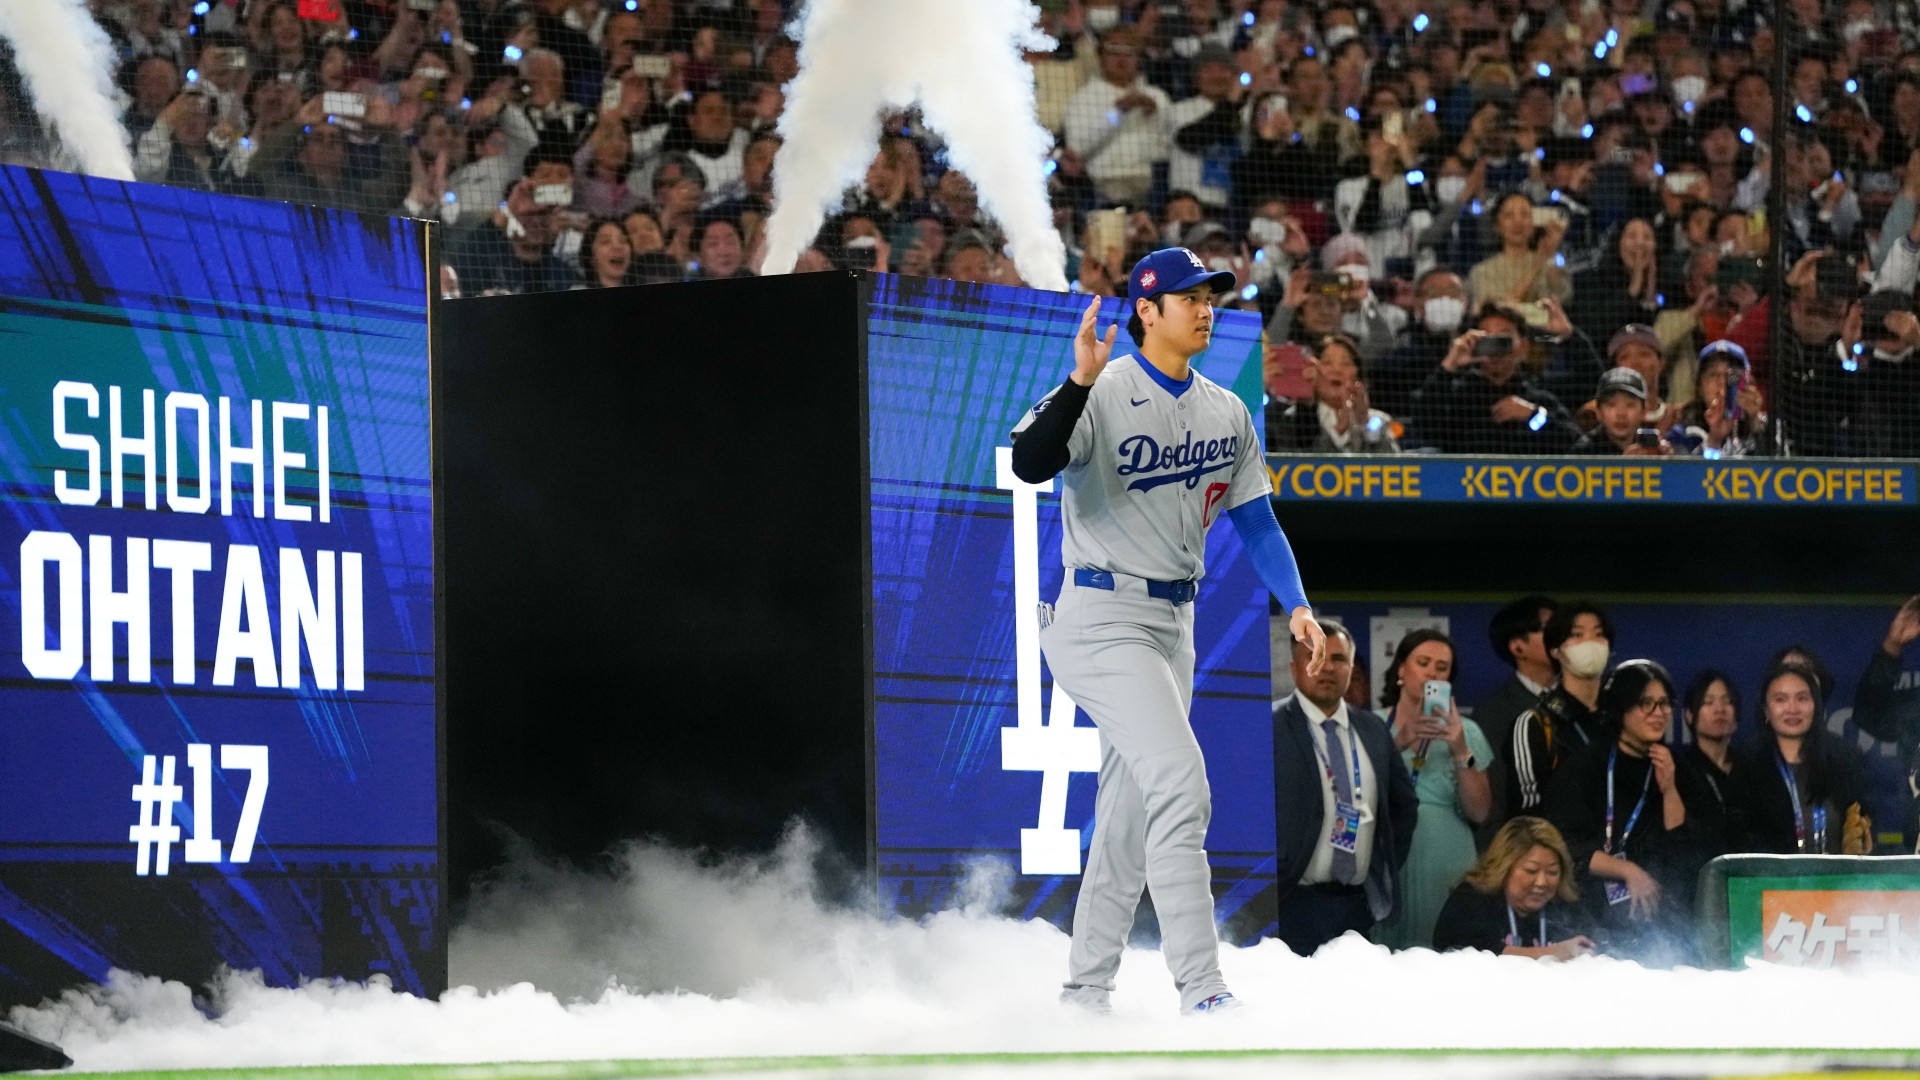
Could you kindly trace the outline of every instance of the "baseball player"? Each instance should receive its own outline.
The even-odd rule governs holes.
[[[1193,614],[1208,528],[1223,514],[1233,519],[1263,582],[1290,614],[1291,633],[1311,648],[1313,671],[1323,663],[1326,641],[1311,613],[1290,546],[1274,517],[1261,437],[1245,405],[1234,394],[1194,372],[1189,361],[1210,346],[1216,294],[1235,285],[1233,273],[1212,271],[1188,249],[1170,247],[1141,258],[1130,276],[1130,331],[1140,352],[1108,362],[1119,324],[1097,337],[1098,299],[1089,304],[1074,341],[1074,367],[1069,379],[1027,413],[1014,433],[1013,468],[1021,480],[1038,484],[1064,472],[1062,555],[1067,571],[1057,605],[1040,605],[1041,646],[1055,678],[1099,728],[1101,749],[1095,828],[1074,915],[1069,977],[1061,1001],[1104,1012],[1143,887],[1151,891],[1166,959],[1187,1011],[1209,1012],[1237,1005],[1221,977],[1205,838],[1212,808],[1202,755],[1188,721],[1194,672]]]

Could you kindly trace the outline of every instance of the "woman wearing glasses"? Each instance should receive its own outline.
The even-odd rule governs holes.
[[[1600,691],[1598,705],[1611,733],[1584,748],[1552,777],[1543,805],[1543,816],[1561,831],[1575,860],[1576,880],[1594,927],[1594,937],[1602,951],[1662,966],[1688,961],[1692,955],[1686,927],[1692,900],[1692,879],[1701,861],[1691,809],[1711,797],[1692,790],[1697,772],[1680,769],[1664,740],[1678,699],[1672,678],[1661,665],[1645,659],[1623,662]]]
[[[1817,672],[1808,665],[1789,660],[1772,665],[1763,681],[1760,709],[1762,736],[1739,759],[1733,771],[1735,813],[1741,827],[1740,849],[1755,853],[1800,854],[1869,854],[1872,846],[1871,823],[1864,817],[1861,801],[1866,789],[1864,766],[1853,746],[1825,729],[1825,705]]]

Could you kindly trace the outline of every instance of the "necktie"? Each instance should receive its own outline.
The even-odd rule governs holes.
[[[1336,803],[1350,807],[1355,807],[1351,776],[1349,771],[1350,756],[1335,720],[1327,719],[1322,724],[1325,734]],[[1359,883],[1360,877],[1355,853],[1336,847],[1332,854],[1331,871],[1336,882],[1349,885]]]

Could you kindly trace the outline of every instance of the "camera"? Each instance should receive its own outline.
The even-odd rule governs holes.
[[[1474,357],[1491,358],[1507,357],[1513,353],[1515,345],[1515,337],[1509,334],[1489,334],[1475,343],[1472,353]]]
[[[1635,437],[1635,446],[1646,449],[1657,449],[1662,441],[1658,429],[1647,427],[1641,427],[1636,430]]]
[[[1316,271],[1311,274],[1308,280],[1307,289],[1310,294],[1337,298],[1345,296],[1350,288],[1346,276],[1333,272],[1322,272]]]

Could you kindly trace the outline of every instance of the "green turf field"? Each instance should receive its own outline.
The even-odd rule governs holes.
[[[1560,1080],[1641,1077],[1669,1080],[1822,1080],[1913,1080],[1920,1077],[1920,1053],[1901,1051],[1714,1050],[1710,1051],[1513,1049],[1467,1053],[1454,1050],[1412,1055],[1404,1051],[1206,1051],[1112,1054],[1008,1054],[882,1055],[762,1058],[713,1058],[446,1065],[351,1066],[58,1074],[64,1076],[99,1076],[125,1080],[619,1080],[630,1077],[766,1077],[770,1074],[900,1078],[1010,1075],[1023,1078],[1120,1076],[1180,1078],[1226,1076],[1372,1077],[1412,1080],[1476,1076]]]

